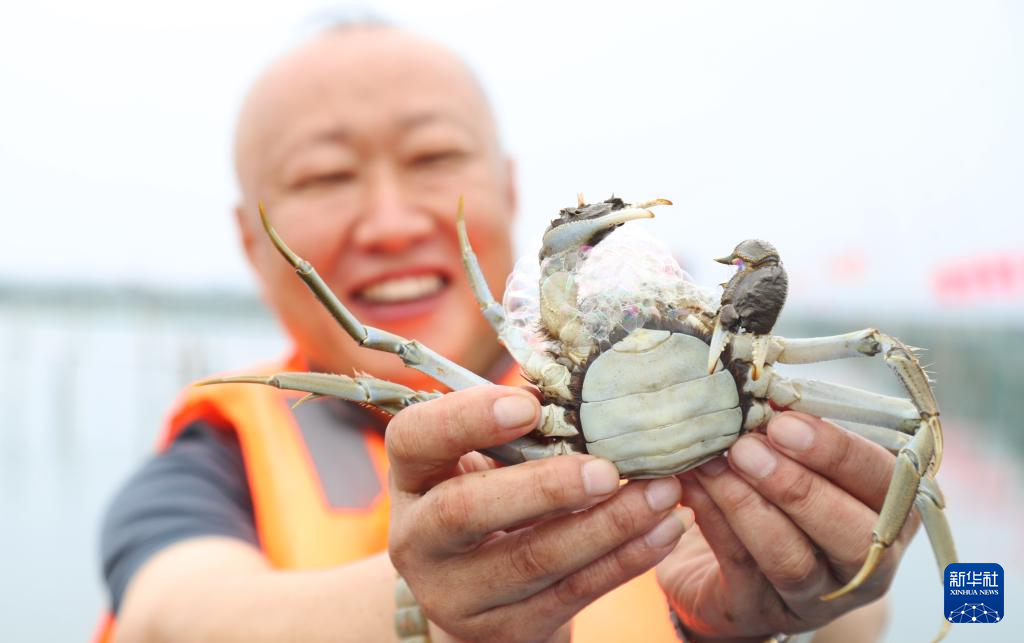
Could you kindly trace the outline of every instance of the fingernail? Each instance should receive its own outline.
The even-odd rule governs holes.
[[[669,508],[677,504],[681,498],[681,486],[677,479],[673,477],[668,477],[655,480],[647,484],[644,494],[647,502],[650,508],[655,512],[659,512]]]
[[[609,494],[618,489],[620,480],[617,468],[608,459],[596,458],[584,464],[581,469],[582,480],[584,489],[587,494],[593,496],[601,496]]]
[[[769,426],[769,434],[772,440],[784,448],[797,452],[805,451],[811,446],[814,440],[814,431],[811,426],[797,416],[790,414],[783,414],[776,418]]]
[[[647,545],[652,548],[662,548],[675,542],[683,534],[686,529],[685,516],[680,513],[679,509],[671,513],[650,531],[646,534],[644,538]],[[682,509],[681,511],[690,511],[687,509]]]
[[[700,466],[697,471],[703,475],[711,477],[714,477],[718,475],[728,467],[725,461],[722,457],[716,457]]]
[[[729,451],[729,458],[739,470],[756,479],[763,479],[773,472],[777,463],[777,457],[758,438],[748,437],[737,441]]]
[[[532,421],[535,416],[535,406],[531,401],[520,395],[513,395],[500,398],[493,403],[492,412],[495,420],[502,429],[509,429],[521,427]]]

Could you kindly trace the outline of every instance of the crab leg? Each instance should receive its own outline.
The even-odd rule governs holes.
[[[262,225],[277,250],[296,270],[297,274],[345,330],[361,345],[368,348],[393,353],[401,358],[405,365],[425,374],[455,390],[491,383],[456,363],[447,359],[415,340],[409,340],[395,334],[369,326],[364,326],[340,301],[311,265],[292,251],[284,242],[271,225],[261,202],[259,208]]]
[[[947,565],[959,562],[949,524],[944,513],[945,503],[943,495],[936,481],[926,475],[929,452],[934,450],[934,433],[923,428],[899,451],[894,476],[872,535],[873,541],[867,559],[858,574],[844,587],[821,598],[826,601],[840,597],[858,586],[874,571],[884,550],[897,538],[905,523],[911,503],[917,508],[932,548],[941,579],[943,571]],[[875,429],[874,437],[887,432],[899,442],[905,441],[906,435],[897,432],[864,425],[851,427],[857,432],[866,429]],[[933,641],[940,641],[949,631],[950,623],[944,619],[942,625]]]
[[[944,514],[945,504],[944,497],[936,481],[925,476],[921,481],[915,504],[920,514],[935,555],[937,565],[940,571],[940,582],[943,571],[947,565],[958,562],[958,559],[950,528]]]
[[[902,431],[851,421],[835,422],[845,429],[881,446],[894,454],[898,453],[910,440],[910,436]]]
[[[919,494],[919,485],[934,454],[935,447],[934,433],[927,429],[923,421],[921,428],[904,448],[898,453],[893,477],[872,533],[872,542],[865,561],[858,573],[843,587],[822,597],[826,601],[841,597],[860,586],[877,567],[885,550],[895,541],[906,522],[910,510]],[[928,530],[930,538],[933,532],[937,535],[942,531],[949,532],[944,518],[937,521],[934,517],[935,512],[929,511],[933,524]],[[942,547],[942,551],[936,550],[936,557],[940,562],[951,555],[955,558],[951,548]]]
[[[837,420],[844,420],[873,425],[876,432],[882,427],[903,433],[914,433],[908,443],[898,450],[896,469],[877,523],[873,532],[873,543],[863,567],[845,587],[822,598],[829,600],[845,594],[862,584],[877,566],[882,553],[895,539],[903,525],[916,495],[922,477],[930,472],[929,466],[936,454],[938,446],[935,437],[939,433],[937,416],[921,412],[909,401],[825,382],[785,379],[771,372],[772,378],[767,390],[767,398],[779,406]],[[932,518],[929,532],[949,531],[944,518]],[[937,561],[950,557],[946,547],[935,550]]]
[[[309,400],[324,397],[332,397],[359,404],[370,405],[390,415],[395,414],[411,405],[441,397],[439,392],[418,391],[392,382],[367,376],[350,376],[322,373],[302,373],[287,372],[266,376],[232,376],[201,381],[197,385],[229,384],[233,383],[262,384],[285,390],[301,391],[309,394],[293,404],[293,408]],[[574,452],[573,447],[563,442],[541,443],[526,436],[498,446],[479,450],[485,455],[505,464],[516,464],[528,460]],[[546,418],[548,413],[542,412],[542,423]]]
[[[873,529],[871,546],[866,561],[855,577],[845,587],[821,598],[826,601],[839,597],[858,587],[876,568],[884,551],[898,535],[906,521],[912,503],[919,511],[941,574],[947,565],[958,561],[949,524],[943,512],[945,505],[942,493],[934,479],[924,475],[928,465],[920,465],[934,454],[933,433],[922,426],[912,437],[896,429],[847,421],[840,423],[843,427],[872,441],[897,454],[896,470],[878,519]],[[748,418],[745,428],[760,426],[776,413],[770,405],[756,398],[748,411]],[[949,628],[949,623],[945,621],[934,641],[942,640]],[[750,416],[756,409],[757,417],[751,422]],[[773,379],[782,379],[772,373],[768,368]]]
[[[903,398],[888,396],[828,382],[783,377],[769,371],[772,379],[767,391],[767,398],[778,406],[831,419],[845,420],[885,427],[912,434],[921,423],[923,418],[913,403]]]
[[[463,197],[459,198],[456,224],[463,263],[473,292],[480,306],[483,316],[491,325],[499,337],[504,337],[506,319],[504,309],[494,298],[484,277],[477,258],[470,244],[465,223]]]
[[[958,558],[952,536],[950,527],[944,513],[945,504],[943,496],[936,482],[932,478],[922,477],[915,504],[921,517],[933,551],[940,574],[940,583],[947,565],[958,562]],[[933,640],[933,643],[941,640],[948,632],[952,624],[944,618],[939,632]]]
[[[894,542],[905,523],[912,505],[918,506],[940,570],[957,559],[949,526],[943,513],[944,500],[933,478],[941,460],[942,437],[938,408],[927,376],[908,346],[873,328],[837,336],[794,340],[773,336],[768,345],[767,360],[785,363],[809,363],[848,357],[881,355],[910,394],[910,400],[881,395],[848,387],[816,381],[789,379],[778,376],[768,366],[769,382],[758,386],[748,384],[757,397],[766,398],[776,405],[829,418],[855,422],[851,429],[893,450],[898,449],[895,472],[872,534],[872,544],[862,568],[844,587],[823,597],[830,600],[843,596],[861,585],[877,567],[886,548]],[[734,356],[741,358],[754,354],[754,346],[736,345]],[[905,444],[904,432],[913,434]],[[938,638],[945,634],[945,625]]]
[[[919,410],[921,419],[932,432],[935,445],[934,462],[930,464],[929,475],[934,476],[941,464],[943,448],[941,425],[938,419],[939,410],[927,375],[914,355],[914,349],[894,338],[875,329],[870,328],[838,336],[806,339],[787,339],[775,336],[773,340],[782,346],[777,357],[769,354],[769,359],[775,357],[781,363],[810,363],[841,358],[866,356],[871,357],[880,355],[895,374],[907,391],[914,406]]]
[[[312,373],[286,372],[267,376],[234,376],[205,380],[197,384],[202,385],[237,383],[258,383],[281,389],[305,392],[309,394],[294,405],[297,406],[307,400],[322,397],[333,397],[356,403],[371,405],[389,414],[393,415],[413,404],[437,398],[443,394],[436,392],[417,391],[399,384],[367,376],[352,377],[325,373]]]
[[[456,222],[463,263],[473,292],[483,315],[495,331],[499,339],[522,366],[527,375],[545,394],[571,401],[572,395],[569,386],[571,375],[567,367],[557,362],[551,354],[525,349],[506,337],[506,318],[504,309],[493,297],[484,277],[477,258],[471,246],[466,229],[463,202],[460,198]]]
[[[420,343],[380,329],[363,325],[340,301],[311,265],[292,251],[284,242],[271,225],[261,202],[259,208],[261,221],[268,236],[279,253],[295,268],[298,275],[342,327],[362,346],[376,350],[393,353],[400,357],[405,365],[429,376],[454,390],[458,390],[480,385],[490,385],[490,381],[440,355]],[[544,443],[527,436],[518,438],[501,446],[480,450],[486,455],[507,464],[571,452],[575,447],[563,441]],[[266,384],[308,392],[313,396],[334,395],[333,391],[341,389],[343,400],[347,383],[322,381],[288,382],[296,386],[279,386],[283,381],[280,374],[274,382],[256,380]],[[376,390],[393,392],[398,385],[373,378],[363,378],[382,384]],[[414,397],[405,396],[406,405],[432,398],[412,399],[418,395],[434,395],[407,389]],[[346,376],[326,376],[342,378]]]
[[[937,481],[926,476],[921,478],[914,503],[920,514],[931,544],[940,573],[949,564],[957,562],[957,556],[950,528],[943,512],[945,508],[945,500]],[[842,422],[842,427],[884,447],[888,450],[898,453],[913,439],[904,433],[885,428],[851,422]]]

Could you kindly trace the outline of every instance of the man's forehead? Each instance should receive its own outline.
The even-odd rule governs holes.
[[[370,28],[353,28],[322,34],[297,48],[276,62],[257,80],[244,104],[239,125],[240,138],[249,128],[261,129],[286,120],[297,112],[306,112],[318,106],[329,109],[329,102],[342,96],[370,101],[380,100],[390,94],[406,94],[392,105],[399,125],[438,117],[438,106],[416,104],[411,95],[419,87],[422,95],[432,94],[444,102],[490,118],[486,100],[476,79],[458,56],[437,44],[395,29],[374,27]]]

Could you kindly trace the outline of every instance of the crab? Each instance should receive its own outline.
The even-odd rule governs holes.
[[[540,423],[530,435],[484,452],[504,464],[573,453],[590,453],[612,460],[623,478],[654,478],[682,473],[726,452],[743,433],[762,429],[773,415],[789,409],[829,418],[896,453],[895,471],[861,569],[844,587],[821,598],[833,600],[859,587],[877,567],[885,550],[896,540],[913,506],[917,506],[941,571],[957,559],[941,493],[935,479],[943,455],[939,409],[927,376],[911,348],[893,337],[871,328],[834,336],[793,339],[770,334],[787,296],[787,278],[776,249],[764,240],[745,240],[720,262],[737,268],[719,300],[691,282],[668,252],[652,238],[632,236],[616,229],[630,221],[654,217],[651,207],[672,204],[664,198],[630,204],[616,197],[588,205],[580,194],[576,207],[563,208],[545,231],[538,262],[519,262],[500,305],[492,296],[469,241],[461,198],[456,221],[464,266],[484,317],[543,397]],[[455,390],[491,383],[418,342],[361,323],[348,311],[310,264],[290,250],[271,225],[261,203],[261,222],[274,245],[347,333],[365,348],[394,353],[408,366]],[[417,390],[366,375],[351,376],[322,373],[281,373],[269,376],[222,377],[205,383],[257,383],[308,393],[301,401],[329,395],[394,414],[413,404],[437,398],[443,393]],[[887,396],[826,382],[783,377],[773,364],[805,364],[849,357],[879,357],[893,370],[909,398]]]

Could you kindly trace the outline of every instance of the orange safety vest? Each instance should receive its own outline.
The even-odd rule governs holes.
[[[340,565],[386,550],[389,513],[387,466],[383,438],[372,429],[363,432],[382,490],[367,508],[335,508],[328,503],[300,431],[290,409],[295,393],[246,383],[187,388],[176,402],[157,446],[167,448],[184,428],[198,419],[220,428],[236,431],[245,463],[261,549],[274,567],[282,569],[312,569]],[[678,641],[670,621],[666,601],[652,570],[596,600],[574,619],[573,640],[586,643],[634,640],[657,643]],[[246,372],[251,374],[305,369],[302,361],[294,356],[286,361]],[[93,641],[103,643],[113,640],[114,622],[109,615],[102,620]],[[500,381],[510,385],[522,384],[517,366]]]

